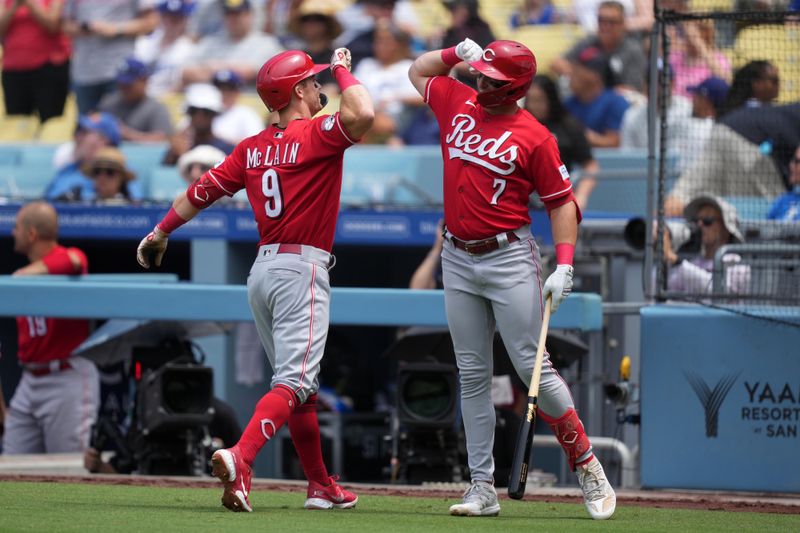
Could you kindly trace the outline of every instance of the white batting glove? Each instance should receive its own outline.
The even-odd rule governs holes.
[[[137,262],[144,268],[149,269],[151,265],[151,258],[156,267],[160,267],[168,244],[168,234],[160,230],[157,225],[140,243],[137,249]]]
[[[482,47],[468,37],[456,46],[455,51],[457,57],[463,61],[469,63],[482,59],[483,53]]]
[[[351,53],[350,53],[349,49],[343,47],[335,50],[332,55],[330,63],[330,68],[332,72],[338,65],[344,68],[348,71],[351,71],[352,65]]]
[[[547,299],[548,295],[552,297],[551,308],[551,312],[555,312],[560,304],[571,292],[573,284],[573,276],[574,270],[571,265],[563,264],[557,266],[555,271],[549,276],[545,282],[542,293],[543,301]]]

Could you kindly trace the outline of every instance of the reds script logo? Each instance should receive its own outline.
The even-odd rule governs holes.
[[[483,139],[481,135],[474,133],[470,135],[465,135],[474,130],[476,122],[470,115],[458,114],[453,117],[451,124],[454,130],[444,138],[447,144],[452,143],[455,147],[448,147],[449,159],[458,158],[481,166],[504,176],[511,174],[516,168],[515,162],[518,154],[518,146],[512,145],[503,149],[503,145],[511,136],[511,131],[506,131],[497,139],[491,138]],[[477,157],[471,154],[476,154],[482,157]],[[491,161],[481,158],[486,157]]]

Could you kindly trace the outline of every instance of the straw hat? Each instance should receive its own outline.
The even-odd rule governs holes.
[[[345,7],[343,3],[338,0],[304,0],[299,7],[289,23],[289,30],[294,34],[298,35],[303,18],[315,15],[325,17],[328,23],[329,39],[334,40],[342,33],[343,29],[335,15]]]
[[[135,174],[127,168],[125,155],[119,150],[111,146],[101,148],[92,159],[83,163],[80,170],[87,176],[91,176],[92,172],[95,168],[110,168],[119,170],[124,177],[126,182],[135,179]]]

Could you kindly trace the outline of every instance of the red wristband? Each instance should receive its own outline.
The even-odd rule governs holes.
[[[441,59],[446,65],[451,67],[463,61],[457,56],[455,47],[451,47],[446,49],[441,50]]]
[[[187,222],[175,210],[172,206],[161,222],[156,225],[163,232],[169,234]]]
[[[338,66],[333,69],[333,75],[337,82],[342,92],[351,86],[360,84],[360,82],[345,68],[341,66]]]
[[[565,264],[572,265],[574,256],[575,246],[569,243],[559,243],[555,245],[556,261],[557,265]]]

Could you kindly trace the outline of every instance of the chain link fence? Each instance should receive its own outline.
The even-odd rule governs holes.
[[[800,15],[796,12],[696,12],[668,10],[657,6],[657,23],[650,40],[651,78],[658,80],[650,90],[651,131],[656,141],[651,143],[653,216],[646,229],[654,245],[648,247],[647,268],[653,272],[651,293],[659,300],[690,301],[795,324],[800,298]]]

